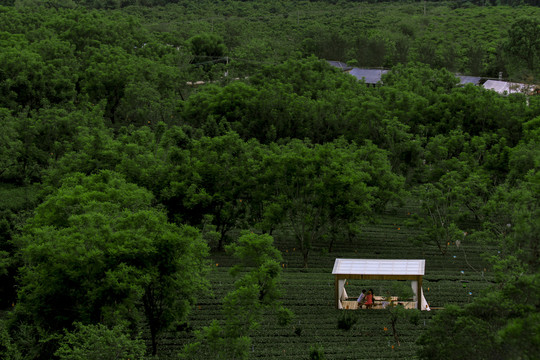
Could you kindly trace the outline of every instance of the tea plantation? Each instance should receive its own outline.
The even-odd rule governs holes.
[[[310,256],[308,269],[302,268],[302,256],[297,249],[284,246],[285,241],[276,235],[276,244],[282,252],[284,258],[282,280],[284,305],[295,313],[295,319],[289,326],[280,327],[270,313],[252,336],[251,359],[309,359],[310,348],[317,347],[322,348],[327,359],[414,359],[417,348],[415,341],[438,309],[448,304],[464,305],[469,302],[492,282],[492,275],[485,271],[480,254],[485,251],[478,246],[464,241],[459,248],[452,243],[447,254],[441,255],[436,246],[420,248],[407,239],[417,231],[405,225],[413,209],[399,209],[385,214],[379,218],[378,223],[365,228],[359,240],[351,243],[347,240],[336,244],[332,252],[328,253],[325,246],[314,247]],[[399,259],[427,259],[423,287],[425,296],[433,311],[422,311],[415,323],[400,318],[396,326],[400,344],[396,342],[391,330],[390,313],[386,310],[368,310],[344,311],[335,309],[332,269],[336,257],[348,258]],[[181,350],[182,346],[194,339],[193,331],[209,324],[212,320],[221,318],[221,300],[232,287],[233,281],[227,270],[233,265],[233,259],[222,253],[215,253],[213,257],[213,270],[209,276],[212,286],[212,293],[200,299],[192,314],[190,331],[171,334],[163,341],[162,354],[173,355]],[[384,295],[390,288],[392,281],[355,281],[349,281],[346,287],[349,297],[356,298],[363,288],[372,288],[376,295]],[[337,328],[338,320],[346,311],[355,322],[349,331]]]

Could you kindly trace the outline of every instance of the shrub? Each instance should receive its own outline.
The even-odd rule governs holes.
[[[338,329],[342,329],[347,331],[351,329],[358,320],[358,317],[352,312],[346,311],[342,311],[338,319],[338,321],[337,325]]]
[[[126,329],[122,326],[116,326],[111,329],[101,324],[95,325],[84,325],[80,323],[76,323],[76,329],[72,332],[67,332],[58,349],[55,355],[62,360],[92,360],[127,359],[140,360],[144,359],[146,346],[143,340],[139,339],[133,339],[128,334]]]
[[[310,347],[309,358],[311,360],[325,360],[324,349],[322,346],[318,345],[314,346],[316,347]]]
[[[0,319],[0,358],[7,360],[17,360],[22,358],[16,346],[12,340],[3,321]]]

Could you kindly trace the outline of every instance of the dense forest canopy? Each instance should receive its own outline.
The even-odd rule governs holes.
[[[480,76],[497,77],[502,71],[503,77],[522,80],[539,76],[534,66],[539,57],[537,20],[539,15],[537,7],[477,6],[462,7],[452,3],[429,2],[419,3],[388,2],[383,5],[346,1],[333,4],[322,1],[316,2],[262,1],[192,2],[187,1],[176,4],[142,7],[129,3],[116,15],[129,19],[126,14],[133,15],[143,27],[150,30],[160,43],[194,50],[185,42],[193,37],[208,33],[220,36],[227,50],[214,53],[198,53],[191,63],[212,63],[227,55],[230,59],[229,73],[244,74],[265,63],[280,63],[292,56],[306,56],[312,54],[327,60],[352,61],[363,67],[391,67],[399,63],[419,61],[436,68],[444,67],[451,71]],[[62,12],[79,12],[109,4],[115,8],[115,2],[80,3],[51,1],[40,4],[50,11],[49,16]],[[91,31],[83,36],[74,32],[72,36],[89,37],[99,34]],[[14,7],[20,9],[33,5],[30,1]],[[519,39],[530,39],[530,46],[520,43]],[[140,47],[145,41],[131,45]],[[528,26],[528,19],[534,22]]]
[[[208,292],[209,251],[229,254],[239,265],[232,268],[234,288],[222,301],[223,313],[197,334],[181,356],[248,358],[252,335],[264,318],[274,315],[280,325],[288,325],[294,316],[283,304],[279,278],[285,266],[272,238],[298,251],[304,271],[316,251],[331,257],[337,243],[361,244],[363,229],[388,210],[409,202],[419,207],[408,225],[418,230],[410,240],[422,252],[435,249],[439,257],[447,259],[450,245],[465,239],[486,248],[484,266],[495,273],[492,290],[464,307],[449,307],[433,317],[416,345],[420,358],[461,358],[473,347],[475,359],[533,358],[538,351],[539,241],[540,96],[523,93],[504,95],[471,84],[460,85],[456,73],[509,80],[538,86],[540,75],[540,10],[537,1],[425,2],[289,1],[138,1],[13,0],[0,7],[0,357],[10,359],[88,358],[88,348],[135,359],[160,353],[160,341],[168,331],[190,331],[189,319],[199,296]],[[328,64],[329,59],[360,67],[389,69],[378,86],[371,86]],[[455,341],[445,345],[436,340],[449,332]],[[467,331],[472,327],[482,335],[472,341]],[[119,339],[116,349],[107,339]],[[151,343],[147,351],[141,337]]]

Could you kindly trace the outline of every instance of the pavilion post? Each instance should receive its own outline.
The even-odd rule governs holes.
[[[417,307],[419,310],[423,310],[422,307],[422,297],[423,299],[422,292],[422,276],[418,276],[417,279]]]
[[[338,277],[339,276],[335,275],[335,303],[336,309],[339,309],[339,282]]]

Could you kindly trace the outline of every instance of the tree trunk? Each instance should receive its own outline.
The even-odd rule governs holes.
[[[151,334],[152,352],[152,356],[156,356],[157,354],[157,335],[155,329],[153,331],[151,328]]]
[[[223,250],[224,252],[224,246],[225,234],[224,232],[220,232],[220,237],[218,243],[218,251],[222,252]]]
[[[330,242],[328,250],[329,253],[331,253],[333,248],[333,244],[334,244],[336,238],[336,234],[337,230],[336,231],[336,226],[331,226],[330,231]]]
[[[400,346],[399,338],[397,332],[396,326],[397,318],[396,320],[392,320],[392,329],[394,338],[398,346]]]

